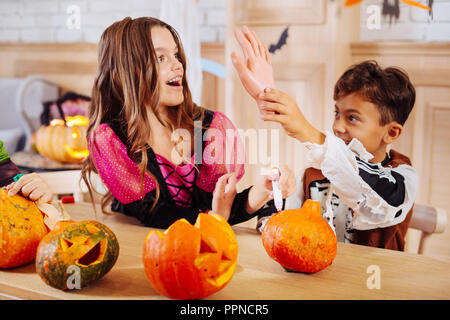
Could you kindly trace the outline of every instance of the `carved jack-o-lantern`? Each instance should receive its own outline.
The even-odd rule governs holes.
[[[37,271],[43,280],[49,285],[59,289],[67,290],[70,282],[70,276],[78,272],[80,287],[84,287],[91,282],[99,279],[105,275],[113,266],[118,258],[119,250],[119,244],[113,232],[106,226],[98,222],[90,220],[68,223],[58,226],[43,238],[37,250],[36,261],[36,265]]]
[[[86,133],[88,121],[86,117],[78,115],[79,116],[66,117],[66,125],[62,119],[56,119],[52,120],[49,126],[44,126],[40,127],[35,136],[35,144],[38,151],[42,156],[58,161],[63,162],[76,163],[81,161],[86,158],[89,154],[87,147]]]
[[[194,226],[184,219],[177,220],[164,232],[152,230],[145,239],[143,257],[145,271],[150,282],[159,293],[173,299],[199,299],[210,295],[222,289],[231,279],[235,271],[237,263],[238,245],[233,231],[227,221],[218,215],[200,213]]]

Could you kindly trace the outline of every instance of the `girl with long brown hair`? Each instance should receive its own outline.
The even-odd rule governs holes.
[[[236,192],[236,182],[244,175],[244,163],[243,146],[236,133],[230,140],[227,131],[238,132],[231,121],[222,113],[205,109],[193,103],[186,78],[186,62],[182,46],[176,31],[169,25],[155,18],[145,17],[135,19],[127,18],[114,23],[103,32],[99,44],[98,69],[95,77],[89,114],[90,119],[87,135],[91,155],[83,163],[82,175],[92,194],[89,179],[91,172],[98,173],[109,192],[102,200],[102,209],[112,200],[111,209],[137,218],[142,224],[153,227],[166,228],[177,219],[184,218],[193,224],[199,212],[212,211],[223,216],[232,224],[245,221],[270,208],[261,209],[272,197],[270,187],[270,177],[264,177],[253,186],[239,193]],[[280,183],[285,196],[293,193],[292,187],[295,183],[292,172],[283,169]]]

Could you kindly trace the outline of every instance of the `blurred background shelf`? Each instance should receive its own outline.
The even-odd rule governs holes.
[[[82,166],[81,163],[63,163],[46,158],[42,156],[37,152],[31,150],[27,151],[22,151],[16,152],[11,155],[11,160],[17,165],[19,169],[25,172],[44,172],[55,171],[76,170],[80,170]]]

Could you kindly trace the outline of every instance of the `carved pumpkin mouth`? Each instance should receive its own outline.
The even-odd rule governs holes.
[[[200,249],[199,253],[197,257],[194,261],[194,265],[199,271],[203,276],[211,285],[219,287],[226,281],[229,279],[229,271],[235,272],[233,270],[229,270],[233,264],[232,258],[225,255],[225,251],[221,253],[217,250],[213,248],[211,243],[208,243],[209,238],[203,238],[202,236],[201,242]]]
[[[83,267],[91,266],[103,262],[108,243],[108,241],[104,234],[101,231],[94,227],[91,227],[87,229],[92,236],[79,236],[75,237],[70,240],[64,237],[61,237],[60,242],[62,251],[70,254],[75,257],[80,256],[75,262],[76,265]]]
[[[89,156],[89,150],[87,149],[75,149],[71,147],[67,144],[64,144],[64,148],[67,153],[73,158],[76,159],[81,160]]]
[[[230,280],[236,269],[237,249],[237,245],[231,240],[234,236],[229,229],[219,227],[222,219],[216,215],[210,215],[206,216],[200,215],[196,222],[195,227],[201,229],[201,242],[199,256],[194,260],[194,265],[198,268],[200,272],[205,272],[205,266],[207,271],[205,275],[206,281],[211,285],[217,287],[221,287]]]
[[[75,263],[81,266],[88,266],[96,264],[102,262],[106,251],[107,243],[107,239],[105,238],[98,243],[84,255],[80,258],[79,257],[78,261]]]

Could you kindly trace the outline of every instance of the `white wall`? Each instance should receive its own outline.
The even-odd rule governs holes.
[[[80,41],[97,42],[104,29],[114,22],[128,16],[135,18],[141,16],[153,16],[158,17],[161,0],[0,0],[0,41],[43,42],[76,42]],[[225,42],[226,0],[199,0],[198,4],[200,12],[200,34],[202,42]],[[80,7],[80,29],[69,29],[66,24],[71,21],[71,14],[66,11],[71,4]]]
[[[126,16],[136,17],[143,16],[158,16],[161,0],[0,0],[0,41],[47,42],[74,42],[78,41],[97,42],[104,29],[112,23]],[[450,0],[435,0],[433,8],[434,19],[430,21],[427,11],[414,7],[409,6],[401,2],[400,16],[397,22],[390,24],[387,19],[382,18],[379,30],[368,30],[366,23],[368,16],[366,10],[369,5],[378,4],[381,8],[382,0],[364,0],[360,5],[361,11],[360,41],[393,40],[436,41],[450,41]],[[200,12],[201,38],[202,42],[225,42],[226,30],[226,12],[227,0],[199,0],[198,4]],[[78,5],[81,11],[81,29],[68,29],[66,23],[70,16],[67,12],[67,8],[71,5]],[[418,1],[425,4],[425,0]]]
[[[429,19],[428,11],[420,8],[409,6],[400,1],[400,15],[397,22],[390,24],[387,18],[381,19],[380,30],[369,30],[366,23],[369,15],[366,11],[369,5],[379,4],[381,8],[382,0],[365,0],[361,5],[361,14],[360,41],[396,40],[429,41],[450,41],[450,0],[435,0],[433,7],[433,19]],[[419,3],[426,4],[428,1],[420,0]]]

